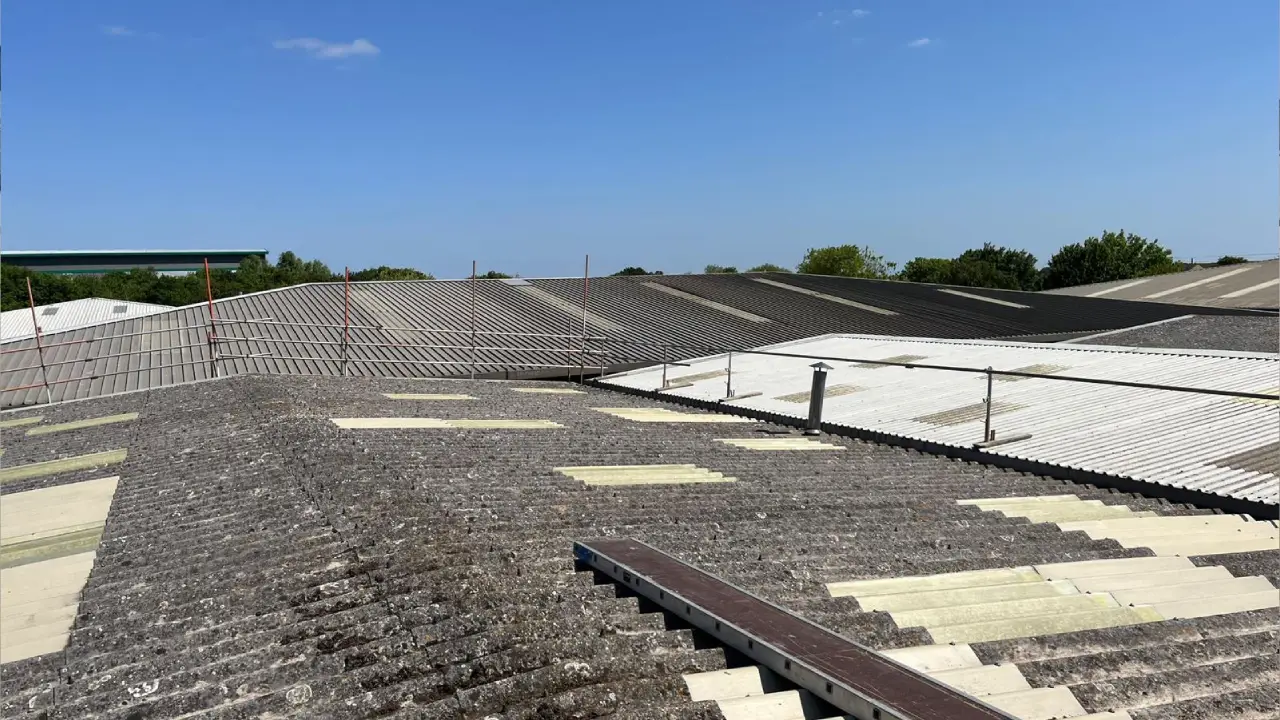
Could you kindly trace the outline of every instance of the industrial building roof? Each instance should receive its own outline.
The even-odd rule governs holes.
[[[830,435],[811,441],[766,423],[695,422],[714,416],[654,402],[593,388],[571,393],[517,392],[555,388],[499,382],[244,377],[3,414],[4,467],[0,481],[5,507],[29,507],[25,537],[4,536],[0,707],[5,717],[265,717],[744,718],[778,707],[796,718],[836,715],[798,689],[772,679],[616,587],[574,570],[573,540],[632,537],[1020,718],[1086,717],[1109,720],[1273,716],[1280,702],[1274,652],[1279,626],[1276,549],[1240,549],[1277,531],[1271,524]],[[366,419],[362,429],[343,429],[334,419]],[[38,502],[55,495],[78,503]]]
[[[727,355],[690,360],[685,368],[645,368],[603,378],[604,385],[652,392],[661,389],[664,375],[670,386],[662,395],[717,403],[728,411],[742,409],[794,418],[807,418],[815,358],[829,359],[822,420],[832,425],[948,447],[969,448],[985,441],[987,375],[830,360],[837,358],[1014,371],[1043,377],[997,376],[991,386],[990,425],[1000,443],[983,449],[994,457],[1030,461],[1083,472],[1196,491],[1275,508],[1280,501],[1280,464],[1276,433],[1280,423],[1280,400],[1262,400],[1063,381],[1062,377],[1177,386],[1280,396],[1280,354],[1213,351],[1153,351],[1100,346],[888,338],[873,336],[827,336],[761,348],[795,357],[736,353],[730,369]]]
[[[1273,317],[1185,316],[1125,329],[1080,335],[1062,340],[1065,343],[1103,344],[1113,346],[1183,349],[1198,349],[1280,353],[1280,321]]]
[[[581,279],[487,280],[470,281],[352,282],[348,307],[343,283],[312,284],[215,301],[218,361],[214,363],[209,344],[209,308],[203,304],[46,337],[46,369],[53,399],[83,398],[210,377],[213,373],[344,374],[359,376],[455,376],[523,368],[560,372],[565,365],[609,366],[706,354],[690,347],[747,348],[834,332],[961,338],[1109,330],[1187,314],[1187,309],[1166,305],[881,281],[780,274],[592,278],[587,289]],[[46,399],[34,341],[4,348],[3,388],[25,388],[0,392],[0,408],[32,404]],[[583,292],[587,295],[586,334],[595,339],[584,342]],[[1217,310],[1210,313],[1239,314],[1246,311]]]
[[[1280,306],[1280,260],[1265,261],[1215,267],[1198,268],[1177,273],[1101,283],[1051,290],[1047,294],[1171,303],[1190,306],[1275,309]]]
[[[173,310],[170,306],[146,303],[98,298],[86,298],[77,300],[38,306],[34,308],[35,320],[39,325],[42,335],[64,332],[107,322],[144,317],[158,313]],[[31,308],[23,308],[0,313],[0,343],[33,337],[34,332]]]

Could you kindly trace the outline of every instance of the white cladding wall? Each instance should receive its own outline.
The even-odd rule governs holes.
[[[992,427],[998,439],[1030,432],[1031,438],[989,448],[992,453],[1269,503],[1280,502],[1280,483],[1274,467],[1280,433],[1280,401],[1255,400],[1030,378],[994,381]],[[735,353],[732,360],[732,389],[735,395],[762,394],[725,401],[721,404],[806,418],[815,357],[879,360],[911,355],[926,364],[1027,371],[1081,377],[1272,394],[1280,390],[1280,358],[1277,354],[1154,350],[1097,346],[886,338],[878,336],[824,336],[760,349],[805,356],[796,358]],[[970,446],[982,440],[986,375],[896,367],[858,367],[856,362],[825,360],[829,366],[823,422],[959,446]],[[726,396],[725,375],[670,389],[663,394],[702,400],[720,400]],[[609,376],[603,384],[653,391],[661,386],[662,368],[658,367]],[[669,383],[681,385],[681,378],[727,369],[726,355],[693,360],[688,367],[668,367]],[[1232,458],[1253,453],[1260,458]]]

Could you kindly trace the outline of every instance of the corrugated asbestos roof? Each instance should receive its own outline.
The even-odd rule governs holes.
[[[1237,308],[1259,308],[1274,309],[1280,306],[1280,259],[1261,262],[1195,269],[1182,272],[1136,279],[1093,284],[1052,290],[1045,293],[1081,297],[1138,300],[1195,306]]]
[[[1209,540],[1215,525],[1261,537],[1275,526],[1165,502],[841,437],[824,436],[826,451],[763,450],[762,440],[802,439],[777,425],[637,422],[593,409],[608,406],[653,412],[655,402],[594,388],[572,395],[526,394],[506,382],[242,377],[20,412],[43,421],[5,431],[6,468],[127,448],[127,460],[92,471],[67,469],[0,484],[0,500],[39,511],[41,495],[86,497],[96,485],[115,485],[105,524],[84,505],[56,508],[66,521],[94,522],[89,535],[57,535],[36,548],[46,557],[79,550],[82,592],[70,593],[36,562],[0,571],[37,581],[4,586],[6,595],[45,590],[41,612],[7,612],[0,625],[71,627],[47,653],[0,665],[0,718],[238,717],[349,718],[580,718],[703,720],[721,717],[780,717],[795,690],[761,686],[754,701],[706,695],[703,672],[735,673],[735,654],[650,610],[630,593],[574,570],[573,541],[617,537],[638,539],[710,574],[1028,720],[1072,716],[1094,720],[1272,719],[1280,702],[1275,591],[1258,603],[1255,588],[1279,583],[1276,548],[1240,552]],[[555,469],[641,464],[704,468],[735,481],[589,486]],[[339,429],[329,417],[554,420],[559,429]],[[1169,534],[1129,530],[1150,522],[1201,548],[1194,557],[1154,557],[1144,542],[1170,543]],[[138,420],[34,436],[24,430],[129,413]],[[1175,590],[1198,607],[1153,617],[1128,603],[1169,602]],[[397,393],[468,394],[468,400],[407,401],[385,397]],[[5,543],[0,560],[24,550]],[[6,631],[3,646],[22,641]]]
[[[141,317],[171,310],[171,306],[98,298],[87,298],[35,307],[36,322],[40,325],[42,334],[58,333],[100,323]],[[34,336],[32,321],[32,312],[29,308],[0,312],[0,343]]]
[[[961,338],[1110,330],[1187,314],[1186,309],[1171,305],[969,289],[957,296],[941,286],[784,274],[591,278],[588,296],[587,334],[609,339],[588,341],[586,365],[595,366],[604,352],[609,366],[663,358],[662,344],[720,348],[748,348],[835,332]],[[477,374],[515,368],[552,368],[583,363],[582,341],[555,337],[513,337],[502,333],[582,336],[582,279],[544,279],[516,285],[497,279],[475,282],[476,352],[471,351],[472,284],[468,280],[352,283],[347,375],[405,377],[468,375],[474,365]],[[46,335],[45,361],[54,401],[167,385],[211,377],[207,305],[197,304],[139,318]],[[342,375],[343,284],[326,282],[217,300],[219,374],[260,373]],[[0,408],[32,404],[45,400],[34,342],[27,339],[4,349],[29,348],[3,355],[3,388],[26,388],[0,392]],[[694,349],[671,348],[672,359],[704,354]],[[655,283],[679,292],[657,290]],[[1248,311],[1218,310],[1223,315]]]
[[[1028,433],[1031,437],[990,447],[988,453],[1274,505],[1280,502],[1280,468],[1274,467],[1276,430],[1280,425],[1280,402],[1005,376],[993,384],[992,427],[998,440]],[[1270,394],[1280,391],[1280,355],[1207,351],[1142,351],[1092,346],[846,336],[827,336],[763,349],[809,356],[797,358],[742,354],[733,356],[732,391],[743,398],[724,400],[720,405],[806,418],[814,357],[836,357],[969,367]],[[828,394],[823,411],[823,422],[958,447],[971,447],[984,439],[986,375],[888,366],[869,367],[829,360],[828,385],[857,387],[856,391]],[[726,398],[726,378],[686,379],[726,368],[726,356],[690,360],[689,367],[669,368],[667,377],[673,387],[662,395],[708,401]],[[662,368],[647,368],[605,378],[603,384],[654,392],[661,386]]]
[[[1112,346],[1190,349],[1206,349],[1257,352],[1280,352],[1280,322],[1274,317],[1186,316],[1136,327],[1063,339],[1064,343],[1106,344]]]

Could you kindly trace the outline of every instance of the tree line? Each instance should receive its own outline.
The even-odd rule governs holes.
[[[868,246],[846,245],[810,249],[794,269],[797,273],[955,285],[981,288],[1038,291],[1176,272],[1187,269],[1190,265],[1174,260],[1171,251],[1152,240],[1121,230],[1109,231],[1063,247],[1041,268],[1033,253],[986,243],[980,248],[968,250],[953,258],[917,257],[904,264],[901,269]],[[793,272],[788,268],[773,264],[761,264],[744,272]],[[703,271],[708,274],[740,273],[736,266],[708,265]],[[1213,265],[1228,265],[1248,262],[1244,257],[1221,256]],[[615,275],[663,274],[659,271],[650,273],[639,267],[628,267]]]
[[[1122,231],[1101,234],[1059,249],[1042,268],[1030,252],[985,244],[982,248],[968,250],[954,258],[915,258],[899,268],[868,246],[844,245],[809,249],[793,271],[801,273],[1018,290],[1042,290],[1174,272],[1185,269],[1160,242]],[[204,270],[184,276],[162,275],[148,268],[97,275],[63,275],[31,271],[18,266],[0,265],[0,304],[5,311],[28,306],[26,282],[30,277],[37,305],[94,297],[177,306],[203,302],[207,296]],[[342,281],[345,276],[317,260],[305,261],[289,250],[272,263],[256,256],[244,259],[236,271],[212,270],[207,278],[215,299],[309,283]],[[433,276],[417,269],[380,266],[351,272],[351,281],[430,280]],[[768,263],[748,268],[745,272],[792,272],[790,268]],[[640,267],[626,267],[613,275],[663,275],[662,271],[648,271]],[[736,266],[707,265],[704,273],[739,273]],[[492,270],[476,276],[485,279],[519,277]],[[1224,256],[1214,264],[1223,265],[1247,262],[1243,257]]]

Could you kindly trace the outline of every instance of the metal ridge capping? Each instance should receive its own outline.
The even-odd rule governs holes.
[[[630,538],[574,541],[575,562],[606,575],[720,641],[853,717],[886,720],[922,720],[927,718],[1012,720],[1012,716],[849,639],[845,638],[642,542]]]

